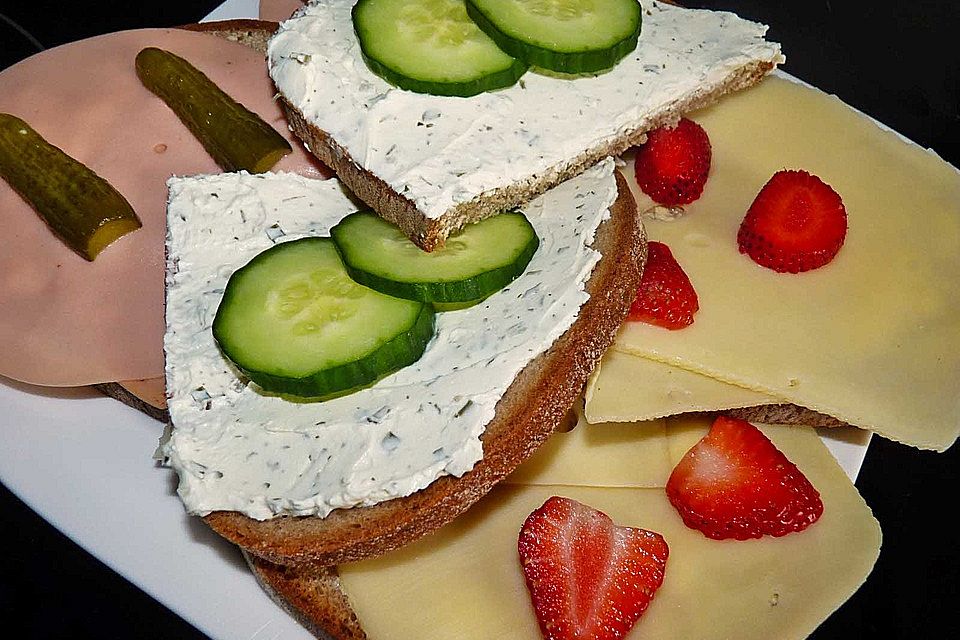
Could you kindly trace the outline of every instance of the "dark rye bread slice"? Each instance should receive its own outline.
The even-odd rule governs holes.
[[[824,427],[838,427],[849,426],[847,423],[826,414],[788,403],[780,404],[761,405],[727,410],[722,413],[756,423],[771,424],[801,425],[819,428]]]
[[[367,637],[347,595],[341,589],[339,576],[336,567],[320,567],[310,566],[288,567],[278,565],[244,552],[243,556],[260,585],[273,601],[316,637],[340,640],[366,640]]]
[[[271,21],[252,19],[233,19],[229,20],[215,21],[182,25],[178,28],[206,33],[248,46],[266,55],[269,40],[279,27],[279,23]]]
[[[367,640],[367,636],[359,619],[351,604],[348,596],[342,589],[337,567],[307,565],[283,566],[245,552],[243,556],[261,586],[274,602],[292,616],[306,629],[319,638],[332,638],[336,640]],[[844,424],[828,416],[790,405],[770,405],[766,407],[754,407],[723,412],[759,422],[783,424],[785,419],[810,426],[840,426]]]
[[[316,637],[338,640],[367,640],[368,638],[347,594],[342,589],[337,567],[308,565],[282,566],[243,551],[243,556],[260,585],[273,601]],[[801,424],[809,426],[841,426],[845,424],[829,416],[791,405],[769,405],[728,411],[723,413],[737,415],[745,419],[772,424]]]
[[[645,236],[632,195],[623,176],[616,171],[619,195],[611,208],[611,216],[599,227],[592,246],[603,254],[585,286],[591,297],[582,307],[575,323],[545,352],[529,363],[517,376],[497,405],[495,415],[482,436],[484,456],[471,471],[460,477],[445,476],[412,495],[367,507],[337,510],[324,518],[284,516],[260,522],[237,512],[213,512],[203,518],[212,529],[252,554],[280,565],[314,564],[331,565],[380,555],[423,536],[458,516],[528,457],[556,429],[580,393],[591,371],[610,345],[635,296],[646,254]]]
[[[777,65],[773,60],[750,60],[729,71],[722,81],[685,97],[656,112],[650,113],[643,125],[628,130],[614,140],[593,146],[578,155],[554,166],[539,174],[481,194],[473,199],[453,206],[437,219],[426,218],[411,200],[391,188],[380,178],[360,166],[342,146],[326,132],[313,124],[278,90],[278,96],[292,131],[303,141],[308,149],[335,172],[340,180],[361,200],[381,216],[399,226],[413,242],[429,252],[442,244],[450,234],[468,224],[520,205],[584,171],[606,157],[617,157],[632,147],[645,142],[647,132],[665,125],[674,123],[685,114],[715,103],[724,95],[745,89],[757,83]],[[683,3],[665,0],[665,4],[682,6]]]
[[[292,131],[302,140],[310,151],[335,172],[340,180],[361,200],[382,217],[398,225],[411,240],[428,252],[441,245],[450,234],[468,224],[523,204],[582,172],[606,157],[619,156],[632,147],[645,142],[647,132],[664,125],[674,123],[684,114],[713,104],[724,95],[753,86],[775,67],[770,61],[753,61],[730,72],[721,84],[709,91],[698,92],[671,104],[669,108],[651,114],[642,128],[638,127],[609,142],[594,146],[576,157],[552,167],[541,174],[486,192],[467,202],[456,205],[448,210],[438,219],[427,218],[411,200],[391,188],[381,179],[359,165],[343,147],[327,133],[308,121],[301,112],[280,93],[279,99]]]

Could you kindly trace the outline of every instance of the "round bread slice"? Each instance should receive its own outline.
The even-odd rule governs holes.
[[[415,494],[367,507],[337,510],[323,518],[286,516],[259,522],[237,512],[216,511],[203,518],[212,529],[252,554],[281,565],[305,564],[332,565],[380,555],[430,533],[466,510],[522,462],[556,429],[582,390],[591,371],[609,347],[635,296],[646,255],[645,233],[625,178],[615,171],[619,194],[611,209],[611,217],[599,226],[592,246],[602,254],[585,287],[591,298],[582,306],[576,321],[553,345],[520,372],[497,405],[495,415],[482,436],[484,458],[462,477],[445,476]]]

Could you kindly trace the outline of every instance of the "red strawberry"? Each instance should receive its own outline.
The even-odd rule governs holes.
[[[821,517],[823,506],[819,494],[807,479],[761,431],[747,421],[720,416],[716,419],[709,433],[687,452],[673,471],[666,486],[667,495],[687,526],[702,531],[708,538],[719,539],[735,538],[741,540],[769,535],[781,536],[804,529]]]
[[[523,570],[543,636],[547,640],[611,640],[622,638],[640,617],[662,583],[668,552],[667,544],[659,534],[636,528],[618,526],[604,513],[569,498],[553,496],[527,518],[519,535],[518,548]]]
[[[638,148],[635,161],[635,175],[641,190],[657,203],[668,206],[688,204],[700,197],[709,173],[712,152],[708,136],[702,126],[683,117],[675,127],[662,127],[649,132],[647,142]]]
[[[660,242],[650,241],[648,245],[648,255],[637,294],[628,315],[629,320],[641,321],[670,329],[679,329],[690,325],[694,320],[694,315],[699,309],[698,297],[688,277],[673,256],[668,246]]]
[[[738,233],[738,244],[741,253],[746,253],[757,263],[778,272],[797,273],[821,267],[832,260],[844,243],[847,227],[847,216],[840,196],[818,177],[801,170],[785,170],[776,173],[761,190],[746,214]]]

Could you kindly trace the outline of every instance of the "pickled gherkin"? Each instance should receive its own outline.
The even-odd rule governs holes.
[[[141,227],[141,222],[127,200],[105,180],[89,168],[48,142],[22,119],[6,113],[0,113],[0,174],[19,195],[33,207],[54,233],[83,258],[92,261],[107,246],[124,235]]]
[[[181,57],[162,49],[147,47],[136,56],[136,70],[141,82],[167,104],[201,143],[218,165],[226,171],[246,170],[251,173],[261,173],[269,170],[284,156],[293,151],[288,141],[269,124],[225,93],[204,74]]]

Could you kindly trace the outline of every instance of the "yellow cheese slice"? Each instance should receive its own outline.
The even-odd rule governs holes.
[[[510,484],[541,485],[573,485],[603,487],[663,487],[675,463],[671,462],[666,434],[666,424],[664,420],[624,423],[612,422],[593,426],[587,422],[579,403],[575,410],[578,421],[572,430],[555,432],[529,459],[503,481]]]
[[[589,380],[585,392],[585,416],[590,423],[642,421],[695,411],[713,411],[784,402],[769,395],[731,384],[697,373],[650,359],[611,349],[604,356]]]
[[[960,277],[960,186],[960,173],[933,154],[908,143],[821,91],[773,76],[757,86],[693,116],[709,133],[713,149],[712,170],[702,197],[676,220],[646,220],[649,238],[667,243],[699,292],[700,310],[693,325],[677,332],[641,323],[625,323],[615,348],[671,364],[808,407],[906,444],[940,450],[950,447],[960,432],[960,406],[957,382],[960,378]],[[825,267],[798,275],[779,274],[759,266],[738,252],[736,237],[739,224],[758,191],[775,172],[784,168],[802,168],[819,176],[842,196],[848,215],[848,235],[837,257]]]
[[[821,519],[806,531],[782,537],[748,541],[713,541],[685,527],[660,488],[609,488],[570,486],[499,485],[470,511],[436,533],[386,556],[340,567],[341,584],[370,640],[396,640],[432,638],[536,640],[541,637],[521,572],[516,549],[517,535],[527,515],[552,495],[565,495],[604,511],[618,523],[658,531],[668,542],[670,553],[664,583],[646,613],[630,633],[629,638],[698,640],[728,638],[765,640],[803,638],[854,592],[868,575],[879,553],[880,529],[871,512],[813,430],[800,427],[762,427],[767,434],[819,489],[826,509]],[[705,421],[684,426],[681,439],[694,439],[706,431]]]

